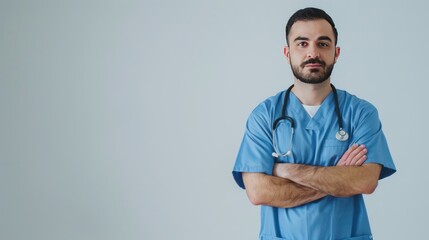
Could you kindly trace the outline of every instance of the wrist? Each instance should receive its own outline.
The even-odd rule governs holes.
[[[284,178],[288,178],[287,169],[286,165],[289,165],[286,163],[277,163],[274,165],[273,172],[273,176]]]
[[[285,166],[286,170],[284,171],[287,176],[288,179],[297,183],[301,184],[306,185],[305,182],[312,177],[317,174],[317,172],[320,168],[318,167],[300,164],[287,164],[289,165]]]

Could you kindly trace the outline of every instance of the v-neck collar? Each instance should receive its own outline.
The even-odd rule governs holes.
[[[311,118],[302,105],[301,101],[297,97],[293,92],[290,93],[288,106],[286,108],[288,112],[287,114],[293,118],[297,121],[299,125],[305,126],[305,129],[310,130],[320,129],[326,122],[326,118],[330,116],[330,114],[336,114],[332,112],[334,110],[333,97],[333,92],[331,91],[327,97],[323,101],[315,115]]]

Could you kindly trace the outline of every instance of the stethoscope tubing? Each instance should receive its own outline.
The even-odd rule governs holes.
[[[292,146],[293,142],[292,141],[294,133],[295,125],[295,120],[290,116],[286,115],[286,110],[289,97],[291,91],[294,86],[293,83],[285,92],[281,114],[281,116],[274,120],[272,127],[272,136],[274,152],[272,153],[273,157],[286,156],[291,155],[292,151]],[[284,153],[280,153],[276,143],[277,139],[275,133],[277,125],[281,120],[287,120],[291,125],[291,127],[290,150]],[[330,84],[333,92],[334,98],[335,109],[337,117],[338,123],[338,130],[336,134],[336,139],[340,141],[344,141],[348,140],[349,135],[343,128],[343,124],[340,111],[339,104],[338,95],[336,89],[333,84]]]

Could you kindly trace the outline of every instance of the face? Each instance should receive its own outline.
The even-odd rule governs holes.
[[[284,52],[290,65],[295,78],[305,83],[314,84],[321,83],[329,79],[336,61],[341,50],[335,46],[335,37],[331,25],[326,20],[320,19],[322,20],[299,21],[295,22],[292,26],[288,36],[289,46],[285,47]]]

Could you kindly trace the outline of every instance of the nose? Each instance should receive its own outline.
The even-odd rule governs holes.
[[[308,47],[307,58],[310,59],[319,58],[320,56],[318,49],[315,45],[312,45]]]

